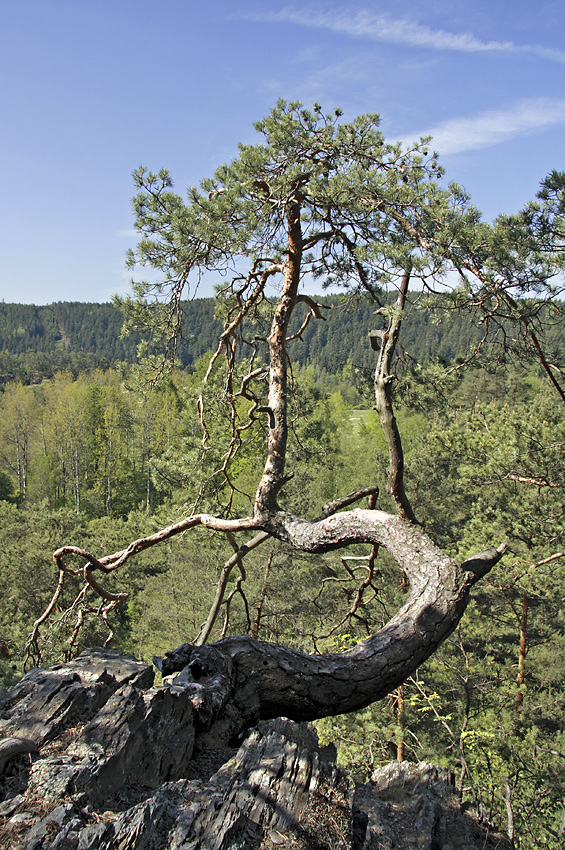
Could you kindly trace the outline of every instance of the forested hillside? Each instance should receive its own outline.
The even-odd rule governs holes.
[[[120,335],[124,317],[116,304],[58,303],[45,306],[0,303],[0,383],[15,379],[27,383],[35,383],[64,369],[76,374],[98,367],[106,368],[119,362],[135,363],[140,334]],[[374,307],[367,301],[345,302],[337,296],[321,296],[316,299],[323,307],[324,321],[309,323],[293,346],[293,357],[300,366],[313,365],[319,371],[336,375],[348,362],[355,366],[371,368],[372,362],[368,332],[375,324]],[[416,292],[404,339],[412,357],[421,364],[437,359],[447,363],[467,357],[471,348],[481,340],[482,330],[472,318],[438,308],[434,316],[417,309],[418,297]],[[181,338],[177,354],[178,365],[192,368],[199,357],[216,347],[222,321],[214,317],[214,299],[196,299],[185,304]],[[293,316],[292,331],[298,331],[306,313],[305,307]]]
[[[358,714],[320,722],[321,734],[339,745],[339,759],[362,777],[395,756],[458,766],[457,780],[463,794],[496,828],[505,829],[507,782],[516,821],[534,848],[539,834],[557,834],[564,790],[561,752],[565,752],[563,666],[565,644],[563,548],[565,543],[563,454],[565,419],[550,386],[536,370],[470,371],[440,381],[431,395],[418,370],[406,379],[398,418],[405,442],[408,489],[429,533],[459,559],[493,539],[508,541],[510,553],[482,587],[457,631],[422,669],[389,698]],[[222,443],[202,463],[196,403],[205,364],[198,361],[194,372],[176,370],[159,388],[147,389],[136,370],[95,370],[73,376],[66,371],[36,385],[8,384],[0,400],[0,581],[5,589],[0,606],[0,670],[6,687],[20,674],[26,637],[52,594],[55,569],[50,556],[64,539],[89,550],[112,551],[186,513],[218,459]],[[378,566],[367,561],[367,547],[358,547],[359,560],[340,561],[339,554],[314,557],[295,553],[274,540],[266,550],[247,555],[245,582],[229,581],[227,601],[209,639],[246,632],[314,653],[353,646],[385,621],[402,599],[402,581],[389,559],[380,555]],[[294,396],[301,412],[292,464],[297,483],[288,482],[284,504],[311,517],[347,488],[365,485],[368,458],[384,494],[388,453],[376,414],[356,390],[347,369],[321,384],[312,365],[296,372]],[[217,580],[232,551],[223,538],[181,537],[143,556],[105,584],[111,589],[130,592],[128,603],[109,615],[114,646],[147,660],[186,640],[195,640],[206,618]],[[93,603],[78,642],[67,635],[78,622],[70,606],[73,585],[60,601],[59,627],[42,646],[44,663],[107,639],[109,631]],[[252,441],[238,462],[234,508],[246,505],[260,464],[262,441]],[[225,424],[223,412],[214,424],[213,443]],[[213,489],[204,498],[214,504]]]

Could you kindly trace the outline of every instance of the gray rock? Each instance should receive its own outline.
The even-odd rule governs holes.
[[[428,763],[391,762],[373,773],[370,783],[356,787],[352,810],[358,826],[355,850],[383,850],[387,848],[414,848],[418,850],[446,850],[453,847],[463,850],[484,847],[511,848],[510,842],[500,835],[489,834],[471,815],[462,813],[451,772]]]
[[[32,670],[7,696],[0,734],[5,741],[30,737],[39,747],[38,755],[29,751],[7,762],[0,778],[0,845],[25,850],[240,850],[283,847],[288,850],[322,847],[332,850],[378,850],[412,848],[428,850],[509,848],[509,843],[497,837],[496,845],[475,818],[461,812],[449,772],[428,764],[391,763],[375,772],[370,783],[356,787],[335,765],[335,746],[320,748],[313,727],[281,719],[261,723],[245,735],[238,748],[226,748],[224,728],[215,738],[214,725],[199,726],[202,711],[190,671],[155,689],[151,667],[116,653],[95,649],[51,670]],[[9,775],[15,771],[25,788],[9,789]]]

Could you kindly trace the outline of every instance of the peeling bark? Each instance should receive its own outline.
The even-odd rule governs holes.
[[[268,340],[270,360],[268,406],[270,419],[266,462],[261,480],[257,489],[255,504],[255,515],[259,516],[277,509],[277,494],[286,481],[285,474],[286,452],[288,433],[287,410],[287,361],[286,340],[288,327],[292,313],[297,303],[303,248],[300,217],[301,207],[298,198],[290,203],[287,213],[288,239],[288,254],[284,269],[284,285],[272,323]]]

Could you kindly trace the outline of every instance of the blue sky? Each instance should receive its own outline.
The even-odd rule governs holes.
[[[237,154],[237,143],[254,141],[253,122],[266,114],[279,97],[322,105],[328,111],[340,105],[346,120],[365,112],[380,112],[386,138],[409,140],[431,132],[449,178],[463,184],[488,221],[501,212],[515,212],[532,197],[549,169],[565,169],[565,4],[560,0],[423,0],[419,2],[388,0],[342,3],[196,0],[0,0],[0,143],[2,174],[0,201],[0,298],[13,302],[44,304],[59,300],[108,301],[114,292],[127,293],[129,274],[124,267],[124,252],[132,244],[131,173],[140,163],[152,169],[168,166],[181,193]]]

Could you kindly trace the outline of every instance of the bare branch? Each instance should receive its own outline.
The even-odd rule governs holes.
[[[266,532],[260,532],[247,543],[239,547],[232,535],[230,543],[235,550],[234,554],[224,565],[217,583],[215,597],[212,604],[207,618],[194,642],[198,646],[203,645],[208,639],[215,623],[224,598],[225,591],[232,569],[237,565],[241,566],[241,563],[246,554],[254,549],[271,536]]]
[[[316,521],[324,519],[364,497],[378,496],[379,490],[378,486],[374,485],[356,490],[346,496],[340,498],[327,503],[323,506],[321,514]]]

